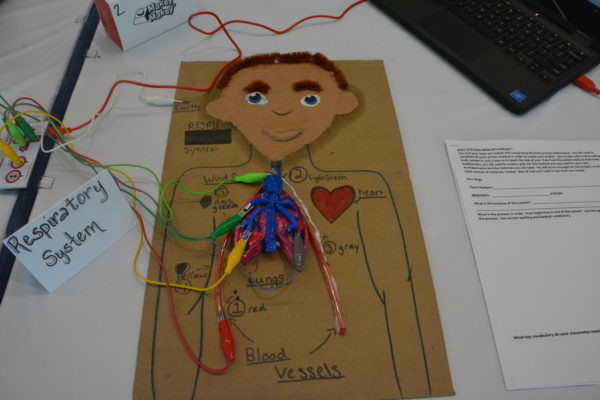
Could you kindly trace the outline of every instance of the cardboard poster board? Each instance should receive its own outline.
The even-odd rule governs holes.
[[[292,284],[279,290],[259,291],[239,269],[223,283],[226,313],[235,337],[236,361],[224,375],[212,375],[201,370],[187,355],[173,327],[165,288],[147,286],[140,337],[133,399],[390,399],[453,395],[453,391],[432,280],[397,122],[382,61],[340,61],[336,64],[343,70],[361,105],[350,115],[337,117],[332,126],[317,141],[283,160],[283,176],[294,186],[319,230],[329,264],[337,285],[347,331],[345,335],[336,334],[332,309],[325,283],[313,251],[309,249],[304,270]],[[219,94],[211,93],[203,95],[179,91],[175,98],[188,100],[174,107],[164,165],[163,182],[177,181],[196,191],[204,191],[233,174],[268,171],[271,165],[229,124],[210,118],[204,110],[207,103]],[[167,194],[176,216],[172,225],[188,236],[207,237],[216,225],[238,211],[258,188],[229,183],[214,193],[200,198],[177,188]],[[174,291],[176,314],[195,353],[208,365],[216,369],[225,365],[217,328],[214,292],[198,293],[179,289]],[[214,281],[217,252],[210,244],[177,240],[157,226],[152,243],[165,261],[171,282],[203,286]],[[246,266],[263,288],[276,286],[293,275],[293,270],[278,253],[262,255]],[[181,64],[178,85],[204,87],[222,63],[198,62]],[[159,264],[151,260],[148,272],[150,279],[161,280]]]

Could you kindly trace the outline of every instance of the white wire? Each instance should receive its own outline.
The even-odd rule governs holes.
[[[318,243],[321,249],[322,254],[326,261],[327,261],[325,254],[324,248],[323,248],[321,236],[319,231],[302,199],[298,194],[295,189],[285,178],[281,177],[283,181],[291,190],[295,197],[298,201],[303,209],[304,213],[312,226]]]
[[[283,181],[290,189],[300,204],[306,216],[310,223],[313,227],[316,238],[321,250],[322,255],[326,262],[328,265],[328,263],[322,243],[321,236],[319,231],[311,217],[309,212],[303,201],[294,188],[285,178],[281,177]],[[337,313],[332,303],[336,332],[340,333],[340,324]],[[339,299],[339,294],[336,281],[331,273],[330,276],[334,292]]]
[[[335,326],[336,332],[340,333],[340,325],[338,315],[336,311],[335,313],[335,309],[334,307],[334,312]],[[332,284],[334,290],[338,299],[339,299],[339,294],[336,281],[334,277],[330,273],[330,277]]]
[[[103,118],[110,113],[111,110],[115,103],[116,95],[117,94],[113,95],[103,113],[95,113],[85,131],[78,135],[73,139],[71,135],[71,139],[60,145],[47,150],[41,147],[41,151],[45,153],[51,153],[58,150],[70,145],[81,140],[85,137],[91,132],[96,124],[96,121]],[[138,69],[141,69],[141,67],[134,65],[122,65],[116,67],[113,72],[112,82],[116,82],[119,74],[119,70],[125,67],[130,67],[132,66]],[[141,73],[145,83],[145,74],[142,69],[142,72],[134,71],[133,72]],[[127,72],[123,73],[127,75]]]
[[[96,121],[103,118],[109,114],[116,101],[116,95],[113,95],[103,113],[96,113],[87,127],[85,131],[68,141],[60,145],[48,150],[41,147],[41,151],[45,153],[51,153],[81,140],[94,130],[94,127],[97,126]],[[143,68],[135,64],[119,65],[114,69],[112,81],[116,82],[120,76],[130,73],[142,74],[142,82],[146,84],[146,73]],[[144,95],[144,91],[145,87],[141,87],[138,95],[141,101],[149,105],[162,106],[172,105],[177,102],[181,102],[181,101],[160,96],[152,96],[148,97]],[[122,73],[121,70],[129,67],[130,70],[126,70]]]
[[[112,103],[106,110],[104,114],[98,114],[100,113],[95,114],[90,123],[84,132],[79,135],[74,139],[72,138],[66,142],[58,146],[56,146],[48,150],[41,146],[41,151],[45,153],[51,153],[64,147],[71,145],[76,142],[82,139],[90,133],[95,125],[95,121],[98,119],[104,118],[112,106]]]
[[[140,100],[144,103],[148,105],[155,106],[171,106],[176,103],[181,103],[182,101],[162,96],[155,95],[151,96],[147,96],[144,92],[146,87],[142,86],[139,91],[138,96]],[[117,68],[128,67],[133,67],[137,69],[131,72],[142,74],[142,83],[147,83],[147,74],[143,68],[135,64],[128,64],[130,65],[121,66]],[[113,81],[117,81],[116,70],[115,75]]]

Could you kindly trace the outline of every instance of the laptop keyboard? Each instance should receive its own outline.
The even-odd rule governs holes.
[[[437,0],[446,6],[448,10],[460,18],[490,40],[508,55],[543,80],[549,82],[555,80],[588,57],[588,54],[531,15],[508,0]]]

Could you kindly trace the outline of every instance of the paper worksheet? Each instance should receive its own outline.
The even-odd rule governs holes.
[[[446,145],[469,233],[481,281],[507,389],[600,384],[600,264],[600,140],[502,141],[447,141]]]

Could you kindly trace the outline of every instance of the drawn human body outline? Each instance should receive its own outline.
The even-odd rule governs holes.
[[[413,305],[419,333],[419,340],[422,356],[422,365],[425,372],[426,382],[430,395],[431,393],[431,385],[428,362],[426,357],[425,344],[421,332],[416,294],[414,290],[410,260],[401,221],[391,189],[384,175],[377,171],[367,170],[326,170],[317,166],[313,159],[309,144],[307,148],[307,158],[311,166],[318,172],[350,174],[354,173],[375,175],[387,189],[389,196],[390,203],[393,207],[400,238],[403,245],[403,257],[406,262],[406,275],[402,278],[407,281],[414,299]],[[373,275],[371,264],[369,260],[368,250],[361,232],[360,212],[352,208],[346,211],[352,214],[356,221],[356,230],[361,242],[361,255],[364,259],[364,266],[371,278],[369,285],[381,303],[383,315],[387,328],[386,335],[389,342],[390,352],[389,356],[399,397],[404,399],[404,393],[401,373],[397,370],[394,349],[394,340],[389,329],[389,316],[387,310],[388,292],[384,289],[380,289]],[[209,166],[195,167],[188,169],[181,174],[177,181],[182,182],[185,175],[193,171],[217,168],[223,172],[232,173],[239,173],[240,168],[248,164],[253,156],[251,151],[248,159],[242,163],[230,166]],[[200,320],[199,330],[203,331],[205,323],[204,318],[212,319],[209,309],[206,315],[204,308],[204,294],[197,294],[197,299],[187,312],[188,316],[197,307]],[[258,339],[248,333],[236,320],[234,328],[242,337],[240,341],[246,340],[253,343]],[[196,366],[196,375],[192,389],[191,399],[194,399],[200,377],[200,368]],[[201,338],[197,356],[202,357],[204,346]],[[177,193],[177,188],[175,188],[170,199],[170,203],[172,207]],[[161,250],[161,257],[165,257],[165,246]],[[310,213],[317,214],[317,210],[313,209]],[[199,285],[205,285],[207,282],[198,282]],[[157,306],[161,300],[157,297]],[[303,199],[306,205],[308,199]],[[210,272],[207,281],[212,276]]]
[[[403,280],[409,288],[406,292],[412,297],[412,308],[414,312],[414,323],[417,327],[419,348],[426,390],[418,392],[419,395],[433,394],[426,349],[431,345],[425,343],[420,324],[419,308],[417,302],[417,292],[413,284],[413,271],[414,267],[411,260],[398,207],[395,201],[397,193],[393,192],[384,173],[373,170],[336,170],[320,168],[314,161],[311,150],[312,145],[308,145],[301,151],[306,152],[305,156],[300,158],[303,162],[307,162],[314,171],[322,173],[336,173],[353,174],[373,176],[380,186],[384,187],[392,206],[389,214],[392,219],[392,224],[397,227],[396,235],[402,243],[401,260],[397,263],[402,269],[395,268],[403,275]],[[382,320],[385,320],[386,332],[388,340],[390,368],[393,372],[397,393],[392,393],[388,396],[411,397],[415,391],[410,389],[406,390],[402,381],[402,371],[398,370],[397,365],[399,356],[395,354],[394,338],[390,329],[390,319],[389,306],[393,300],[393,293],[387,288],[382,288],[386,282],[378,276],[377,266],[370,261],[372,257],[368,238],[364,237],[361,217],[368,211],[356,211],[357,206],[353,205],[346,212],[345,218],[352,218],[355,227],[356,235],[359,239],[361,252],[361,264],[365,274],[369,276],[365,281],[365,286],[381,307],[380,311]],[[195,167],[186,170],[177,178],[180,183],[190,171],[209,170],[213,168],[231,175],[250,171],[245,169],[254,158],[251,146],[248,156],[243,162],[229,166],[219,165]],[[306,352],[310,355],[318,355],[323,349],[343,340],[343,338],[335,337],[329,329],[325,329],[322,338],[312,342]],[[236,321],[234,328],[241,334],[240,343],[246,340],[250,343],[259,343],[261,339],[250,332],[246,332],[243,321]],[[200,332],[204,329],[204,303],[205,296],[200,295],[189,309],[188,314],[197,309],[199,314],[200,324]],[[199,383],[199,368],[197,368],[193,384],[190,385],[192,390],[191,397],[195,398]],[[203,333],[198,346],[198,356],[202,356],[204,352]],[[330,224],[318,222],[319,228],[326,231]],[[175,187],[169,203],[173,204],[176,197],[177,189]],[[285,168],[295,167],[294,162],[285,161]],[[305,204],[310,205],[310,196],[302,195]],[[238,203],[243,205],[244,194],[241,199],[235,198]],[[311,206],[311,213],[314,217],[318,212]],[[220,215],[213,225],[221,221],[224,216]],[[156,307],[156,314],[161,300],[157,298]],[[335,185],[326,184],[329,189],[334,189]],[[205,282],[193,282],[198,285],[204,285]],[[338,129],[337,136],[345,133]],[[153,393],[156,393],[154,389],[154,379],[152,377]],[[341,286],[339,290],[343,292],[345,287]],[[371,201],[383,201],[381,200],[367,200]],[[264,169],[268,169],[266,163]],[[348,328],[352,331],[352,325]],[[157,340],[155,335],[153,341]],[[427,268],[424,273],[428,273]],[[352,181],[348,182],[352,185]]]

